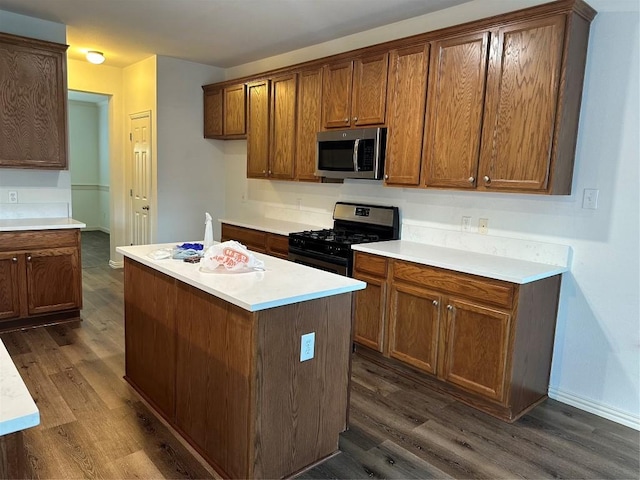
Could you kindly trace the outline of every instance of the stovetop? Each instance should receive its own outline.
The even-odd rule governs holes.
[[[380,239],[380,235],[371,233],[350,231],[341,229],[322,229],[324,230],[310,231],[306,231],[293,234],[295,236],[301,238],[348,245],[360,243],[379,241]]]

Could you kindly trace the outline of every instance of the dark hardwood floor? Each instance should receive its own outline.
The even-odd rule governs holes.
[[[547,401],[513,424],[506,424],[450,399],[406,378],[399,377],[356,355],[353,360],[350,429],[340,437],[340,454],[302,474],[298,478],[604,478],[639,478],[639,432],[552,400]],[[0,335],[40,409],[41,424],[24,432],[30,475],[34,478],[216,478],[214,473],[155,416],[124,381],[123,300],[123,271],[108,268],[108,235],[98,232],[83,232],[82,239],[84,300],[83,323],[40,328]]]

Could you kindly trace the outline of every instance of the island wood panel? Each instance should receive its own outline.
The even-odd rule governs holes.
[[[175,316],[176,304],[175,281],[169,277],[125,257],[125,355],[126,365],[125,372],[127,380],[146,396],[167,420],[173,420],[175,412],[175,367],[176,363]]]
[[[251,420],[253,416],[252,387],[252,353],[254,346],[254,332],[250,313],[188,285],[177,281],[177,314],[176,425],[207,460],[227,476],[234,478],[246,478],[250,477],[251,442]]]
[[[32,478],[26,476],[26,451],[24,443],[23,431],[19,431],[9,434],[0,436],[0,478],[5,479],[13,479]]]
[[[256,410],[261,413],[255,418],[256,454],[253,475],[259,478],[278,478],[285,472],[293,473],[337,451],[339,433],[346,429],[346,418],[351,346],[351,294],[347,293],[256,312],[255,316],[258,330],[258,344],[256,364]],[[315,331],[315,350],[313,359],[300,363],[300,335]]]

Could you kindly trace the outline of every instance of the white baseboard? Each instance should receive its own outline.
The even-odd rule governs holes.
[[[627,426],[636,430],[640,430],[640,416],[627,413],[583,397],[578,396],[549,386],[548,396],[553,399],[607,419],[620,424]]]
[[[110,234],[110,230],[108,228],[99,226],[88,226],[84,228],[83,227],[82,231],[100,231],[107,234]]]
[[[124,261],[117,262],[112,260],[109,261],[109,266],[114,269],[119,269],[124,267]]]

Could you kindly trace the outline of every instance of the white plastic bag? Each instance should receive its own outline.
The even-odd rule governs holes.
[[[201,264],[202,271],[212,271],[221,266],[228,271],[235,272],[241,272],[253,270],[264,270],[264,262],[257,259],[253,253],[247,250],[245,246],[236,241],[231,240],[210,246],[205,252]]]

